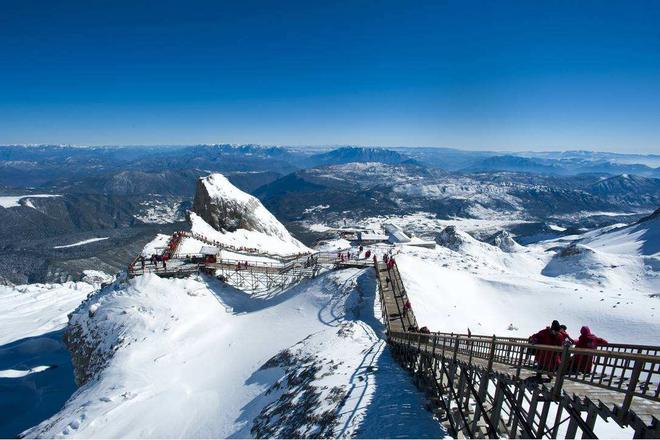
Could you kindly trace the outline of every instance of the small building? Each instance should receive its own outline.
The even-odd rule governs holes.
[[[414,236],[412,237],[411,237],[409,242],[401,244],[404,246],[411,246],[427,248],[433,249],[437,246],[436,245],[435,241],[431,240],[425,240]]]
[[[208,246],[204,245],[206,246],[202,246],[200,250],[200,254],[207,256],[214,255],[218,255],[219,251],[218,247],[212,246]]]
[[[362,232],[358,233],[358,239],[361,244],[371,244],[384,242],[388,241],[388,236],[383,234],[379,234],[372,231],[367,232]]]
[[[411,238],[407,235],[403,229],[398,226],[386,222],[383,226],[384,230],[388,233],[388,241],[393,244],[402,243],[406,243],[410,242]]]

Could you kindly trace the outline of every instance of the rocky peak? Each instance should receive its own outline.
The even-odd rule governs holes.
[[[198,179],[192,211],[199,216],[207,223],[215,229],[222,232],[233,232],[240,229],[259,232],[280,238],[284,240],[290,240],[291,236],[284,226],[265,208],[257,198],[240,190],[230,183],[226,177],[219,173],[215,173]]]
[[[441,245],[450,249],[454,250],[458,250],[466,241],[463,235],[464,233],[458,230],[455,225],[451,225],[446,227],[436,235],[436,242]]]
[[[517,250],[520,246],[513,238],[508,232],[503,230],[498,232],[492,236],[488,239],[488,243],[500,249],[505,252],[513,252]]]

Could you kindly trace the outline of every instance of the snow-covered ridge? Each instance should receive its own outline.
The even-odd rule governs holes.
[[[274,297],[255,297],[235,290],[210,277],[192,277],[184,279],[165,279],[147,275],[115,284],[89,297],[72,315],[66,338],[72,351],[78,382],[84,384],[59,412],[25,434],[30,437],[54,437],[65,436],[110,438],[119,437],[247,437],[260,433],[296,437],[318,433],[331,437],[367,431],[374,437],[383,437],[387,428],[369,407],[387,407],[409,415],[414,434],[442,436],[441,428],[423,408],[423,400],[404,371],[395,366],[379,335],[383,325],[374,318],[375,284],[372,271],[351,269],[326,274],[288,289]],[[391,428],[395,430],[401,419],[395,417]]]
[[[612,254],[639,255],[660,257],[660,208],[651,215],[631,225],[608,231],[582,242],[593,248]]]
[[[97,271],[85,271],[81,282],[68,282],[61,284],[32,284],[12,286],[0,286],[0,310],[2,310],[2,318],[0,322],[0,346],[23,338],[35,336],[61,329],[67,324],[67,314],[76,308],[86,296],[99,287],[101,283],[111,281],[112,277]]]
[[[230,183],[228,179],[221,174],[216,173],[199,179],[192,210],[189,214],[189,219],[191,223],[191,231],[217,242],[235,247],[244,247],[270,254],[285,255],[309,252],[312,251],[294,238],[288,231],[261,203],[258,199],[240,190]]]

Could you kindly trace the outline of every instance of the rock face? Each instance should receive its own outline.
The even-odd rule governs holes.
[[[588,247],[576,244],[571,244],[561,250],[558,255],[561,257],[570,257],[580,255],[590,255],[595,254],[593,250],[588,248]]]
[[[455,226],[451,225],[452,226],[448,226],[438,233],[436,237],[436,242],[441,245],[448,248],[453,250],[458,251],[465,242],[465,240],[461,233]]]
[[[286,240],[290,240],[290,234],[282,224],[264,207],[258,199],[240,190],[231,184],[226,177],[219,173],[215,173],[198,180],[192,211],[198,215],[211,226],[215,229],[222,232],[233,232],[239,229],[260,232]]]
[[[499,248],[505,252],[514,252],[520,248],[520,246],[511,236],[507,231],[500,231],[495,234],[489,238],[488,243],[494,246]]]

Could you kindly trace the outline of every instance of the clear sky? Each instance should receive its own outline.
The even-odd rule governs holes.
[[[229,143],[398,145],[517,149],[585,149],[660,153],[660,1],[458,1],[259,1],[242,1],[2,0],[0,12],[0,143],[145,144]]]

